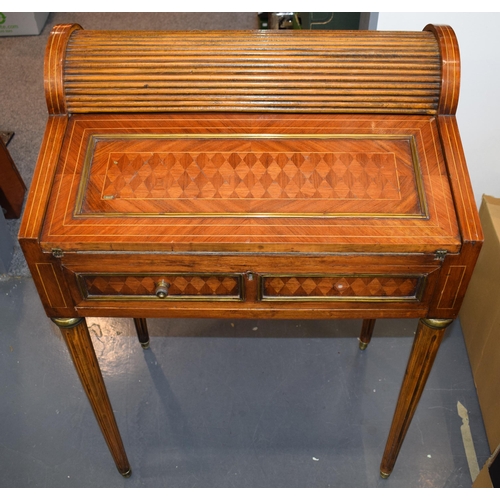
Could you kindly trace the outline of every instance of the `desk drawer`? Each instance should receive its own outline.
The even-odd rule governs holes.
[[[260,300],[267,301],[280,300],[305,301],[323,301],[327,300],[340,301],[377,302],[381,301],[402,302],[415,302],[421,299],[426,283],[426,274],[412,275],[394,275],[360,274],[345,275],[339,274],[335,275],[266,275],[260,277]]]
[[[244,254],[206,255],[198,253],[180,254],[133,254],[113,253],[91,254],[82,253],[64,254],[61,262],[67,281],[71,286],[71,294],[79,315],[93,316],[170,317],[258,318],[307,319],[354,317],[421,317],[425,315],[436,292],[436,284],[443,264],[432,255],[334,255]],[[157,297],[158,287],[162,281],[168,283],[168,295],[164,298]]]
[[[83,297],[88,300],[194,300],[213,301],[224,300],[228,301],[235,300],[243,300],[243,280],[240,274],[169,273],[165,274],[156,273],[148,274],[92,274],[78,273],[77,279]]]

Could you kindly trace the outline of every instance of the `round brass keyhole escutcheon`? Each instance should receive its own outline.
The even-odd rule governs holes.
[[[162,299],[167,298],[170,285],[166,280],[162,279],[158,281],[155,293],[158,298]]]

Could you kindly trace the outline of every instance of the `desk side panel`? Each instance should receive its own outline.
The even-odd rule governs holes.
[[[26,205],[20,228],[19,237],[21,240],[26,239],[35,239],[39,237],[48,203],[50,192],[61,150],[68,121],[68,117],[65,114],[60,116],[49,116],[37,161],[37,162],[26,202]]]
[[[58,261],[51,253],[42,252],[39,243],[39,239],[54,177],[68,120],[66,116],[53,116],[49,117],[28,196],[19,234],[19,241],[42,302],[48,316],[75,316],[75,310],[73,306],[70,292]]]
[[[442,318],[455,318],[458,314],[475,266],[484,238],[465,158],[457,123],[455,116],[439,116],[437,120],[447,170],[462,241],[462,247],[459,253],[449,255],[445,258],[433,305],[429,312],[429,317]]]

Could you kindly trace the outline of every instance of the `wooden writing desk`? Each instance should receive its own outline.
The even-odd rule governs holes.
[[[85,322],[87,316],[134,317],[141,345],[149,346],[146,317],[295,318],[364,318],[359,347],[367,347],[376,318],[421,318],[380,468],[384,478],[391,472],[447,325],[456,317],[481,246],[482,235],[455,118],[459,89],[459,52],[454,33],[449,27],[427,26],[423,32],[87,32],[77,25],[55,26],[46,50],[45,81],[49,118],[20,232],[20,241],[47,314],[60,327],[98,421],[120,473],[128,476],[130,469]]]

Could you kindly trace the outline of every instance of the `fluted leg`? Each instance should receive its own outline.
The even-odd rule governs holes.
[[[95,415],[111,454],[120,473],[126,477],[130,476],[131,470],[122,441],[109,399],[87,326],[85,318],[52,318],[53,322],[59,327],[66,342],[77,372]]]
[[[424,388],[446,328],[453,321],[448,319],[444,320],[434,319],[420,319],[418,326],[396,407],[381,465],[380,473],[383,478],[387,478],[393,469],[405,436]]]
[[[143,349],[148,349],[150,342],[146,318],[134,318],[134,322],[139,341]]]
[[[363,321],[361,333],[359,339],[359,348],[362,350],[366,349],[371,340],[375,324],[376,319],[365,319]]]

